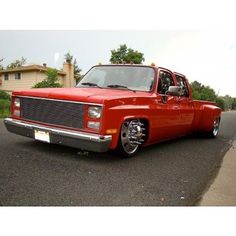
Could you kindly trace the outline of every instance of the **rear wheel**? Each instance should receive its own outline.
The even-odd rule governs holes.
[[[207,132],[207,136],[211,138],[215,138],[218,134],[219,133],[220,121],[220,117],[216,117],[218,118],[215,118],[213,122],[213,126],[211,131]]]
[[[144,141],[144,137],[146,136],[145,131],[146,131],[145,126],[141,121],[134,119],[136,120],[130,120],[126,121],[122,124],[120,134],[118,147],[118,151],[122,156],[127,157],[131,157],[135,155]]]

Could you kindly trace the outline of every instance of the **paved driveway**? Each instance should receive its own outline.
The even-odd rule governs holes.
[[[8,206],[23,205],[35,205],[39,206],[46,205],[77,205],[81,206],[116,205],[195,205],[198,201],[215,176],[225,153],[229,148],[236,133],[236,112],[223,113],[220,133],[218,139],[205,139],[189,137],[155,145],[143,149],[135,158],[125,159],[113,156],[109,153],[103,154],[90,153],[85,156],[77,150],[71,148],[43,143],[12,134],[7,132],[0,120],[0,204]]]

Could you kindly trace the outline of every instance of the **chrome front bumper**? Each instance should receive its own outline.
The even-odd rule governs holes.
[[[62,129],[45,127],[45,126],[32,123],[13,119],[7,118],[3,120],[8,131],[16,134],[32,138],[35,138],[35,130],[39,130],[41,131],[48,132],[50,139],[50,143],[58,144],[72,147],[84,150],[92,151],[97,152],[106,152],[109,148],[110,144],[112,140],[112,135],[101,135],[82,132]]]

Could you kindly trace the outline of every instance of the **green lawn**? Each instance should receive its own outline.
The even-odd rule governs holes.
[[[0,99],[0,118],[4,118],[9,116],[10,114],[11,101],[9,100],[4,99]]]

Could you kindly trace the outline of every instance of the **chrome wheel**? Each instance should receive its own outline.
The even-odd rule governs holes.
[[[144,142],[143,138],[145,135],[144,130],[145,132],[144,124],[143,124],[138,120],[130,120],[132,121],[128,121],[124,122],[121,128],[120,138],[122,147],[125,153],[129,155],[131,155],[135,153],[138,149],[140,145]]]
[[[220,122],[220,118],[219,117],[215,119],[213,125],[213,136],[216,137],[219,131]]]

